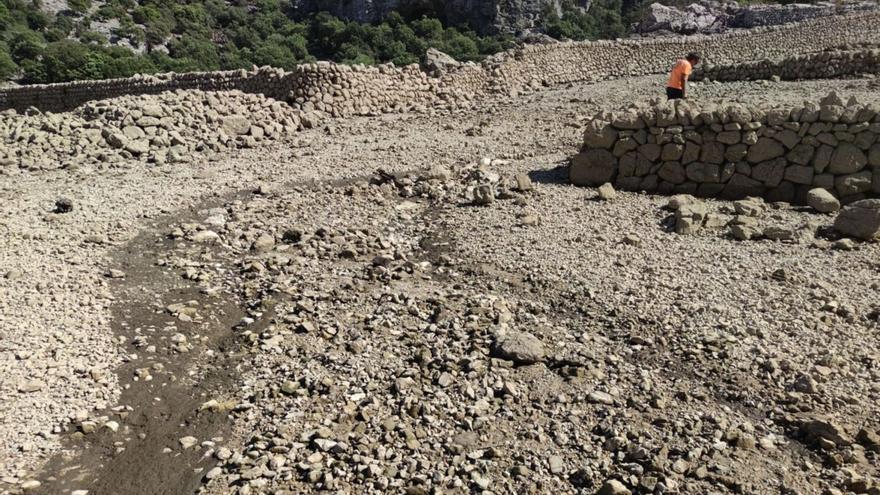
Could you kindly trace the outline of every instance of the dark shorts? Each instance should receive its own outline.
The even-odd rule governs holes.
[[[669,100],[677,99],[681,99],[685,96],[683,90],[670,87],[666,87],[666,93]]]

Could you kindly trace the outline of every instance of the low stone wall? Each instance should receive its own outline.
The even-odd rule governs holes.
[[[726,65],[766,59],[780,59],[803,53],[813,52],[846,44],[870,43],[880,41],[880,13],[871,13],[818,19],[801,23],[725,33],[718,35],[700,35],[644,40],[600,41],[589,43],[569,43],[529,46],[512,55],[516,63],[502,62],[498,70],[508,86],[515,87],[536,81],[546,84],[555,84],[661,73],[667,72],[675,59],[693,51],[702,53],[706,62],[716,65]]]
[[[830,2],[822,4],[811,4],[779,5],[775,4],[765,5],[751,5],[736,12],[730,23],[735,28],[748,28],[802,22],[806,20],[838,15],[845,12],[874,9],[877,7],[870,2],[858,3],[842,3],[838,5]]]
[[[0,89],[0,110],[12,108],[21,111],[32,106],[44,111],[67,111],[89,101],[129,95],[154,94],[181,89],[196,89],[208,91],[237,90],[248,93],[263,94],[270,97],[283,100],[292,87],[293,74],[279,69],[266,67],[249,71],[243,70],[213,72],[175,73],[137,76],[128,78],[88,81],[80,81],[58,84],[22,86]]]
[[[868,73],[873,74],[880,73],[880,49],[864,49],[862,50],[836,50],[797,55],[779,60],[765,60],[746,62],[741,64],[705,66],[695,72],[693,80],[706,79],[720,81],[755,80],[764,80],[778,77],[783,80],[834,78]]]
[[[656,106],[597,115],[586,128],[583,150],[571,160],[570,177],[572,184],[596,186],[610,181],[621,189],[669,194],[683,193],[729,199],[759,196],[771,201],[783,201],[803,204],[810,188],[824,188],[846,202],[880,194],[880,115],[875,107],[854,101],[844,102],[832,93],[820,103],[790,108],[748,108],[741,105],[699,107],[687,101],[665,102]]]
[[[874,27],[880,23],[880,12],[813,20],[802,23],[740,31],[711,36],[703,35],[657,39],[559,43],[527,46],[492,57],[479,65],[469,64],[452,70],[440,78],[429,77],[415,66],[398,69],[387,67],[345,67],[327,63],[301,67],[294,92],[296,105],[304,109],[317,108],[334,115],[369,114],[401,108],[414,108],[439,104],[461,104],[491,92],[515,92],[525,88],[536,88],[585,81],[593,81],[666,72],[675,59],[691,51],[698,51],[715,64],[737,64],[753,60],[784,57],[838,46],[844,43],[871,43],[880,41],[880,32]]]

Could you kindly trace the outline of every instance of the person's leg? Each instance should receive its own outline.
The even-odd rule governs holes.
[[[666,88],[666,92],[668,99],[668,100],[681,99],[683,96],[683,91],[679,89],[675,88],[668,87]]]

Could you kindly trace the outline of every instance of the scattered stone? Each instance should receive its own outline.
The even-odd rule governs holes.
[[[73,201],[71,199],[62,197],[57,199],[55,203],[54,212],[61,214],[68,213],[73,211],[74,207]]]
[[[622,483],[616,480],[607,480],[598,491],[598,495],[631,495],[631,491]]]
[[[515,190],[521,192],[527,192],[532,191],[534,186],[530,177],[526,174],[516,174],[514,178],[515,184]]]
[[[41,482],[36,480],[28,480],[24,482],[20,485],[20,486],[23,491],[31,491],[35,490],[41,486]]]
[[[613,186],[609,183],[605,183],[598,188],[598,198],[605,201],[609,201],[616,198],[617,194]]]
[[[867,241],[880,239],[880,199],[866,199],[851,203],[843,208],[838,215],[834,223],[834,228],[842,234]]]
[[[198,439],[192,436],[186,436],[179,439],[179,442],[183,450],[190,449],[198,444]]]
[[[216,232],[209,230],[204,230],[196,233],[190,238],[194,243],[205,244],[213,243],[219,240],[219,236]]]
[[[815,188],[808,191],[807,200],[808,205],[817,211],[823,213],[832,213],[838,211],[840,208],[840,204],[839,200],[826,190],[822,188]]]
[[[850,251],[856,248],[856,244],[853,240],[848,238],[843,238],[845,239],[840,239],[836,241],[831,244],[831,248],[837,250],[846,251]]]
[[[762,235],[762,231],[754,225],[733,224],[730,228],[730,233],[736,240],[750,240],[758,238]]]
[[[766,210],[766,205],[762,198],[749,197],[743,200],[735,201],[733,204],[735,210],[738,215],[750,216],[751,217],[759,217],[763,215]]]
[[[481,185],[476,188],[475,187],[473,201],[475,205],[484,206],[494,203],[496,197],[494,188],[490,185]]]
[[[511,332],[496,338],[492,349],[493,355],[499,358],[512,361],[517,364],[532,364],[540,362],[545,359],[545,351],[543,343],[537,338],[529,333],[521,332]]]
[[[614,405],[614,398],[609,394],[605,392],[598,391],[594,391],[589,393],[588,398],[590,402],[599,404],[608,405]]]
[[[675,212],[675,233],[682,235],[693,235],[699,232],[702,228],[705,220],[708,214],[708,209],[704,203],[700,202],[694,202],[681,205]]]

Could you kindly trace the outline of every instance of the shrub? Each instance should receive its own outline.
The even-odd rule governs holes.
[[[10,49],[10,53],[14,61],[20,65],[25,61],[35,59],[42,54],[44,47],[44,41],[42,37],[33,31],[19,31],[13,34],[8,44]]]
[[[18,67],[12,58],[5,44],[0,43],[0,80],[4,80],[9,79],[17,73]]]
[[[67,4],[70,11],[81,15],[87,13],[91,6],[91,0],[67,0]]]
[[[65,40],[48,44],[37,66],[27,66],[25,77],[29,82],[63,82],[82,79],[95,79],[104,77],[104,66],[106,62],[106,57],[101,51],[71,40]]]

